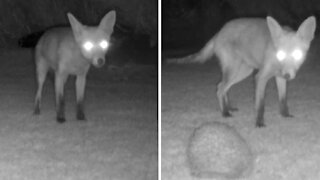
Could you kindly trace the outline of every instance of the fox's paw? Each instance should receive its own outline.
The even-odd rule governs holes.
[[[231,117],[232,117],[232,114],[228,111],[223,111],[222,114],[222,116],[226,118]]]
[[[79,111],[77,113],[77,117],[76,115],[77,120],[86,120],[85,114],[83,112]]]
[[[256,123],[256,127],[259,128],[265,127],[267,126],[263,123],[265,122],[257,121]]]
[[[40,115],[40,109],[39,108],[35,108],[34,112],[32,113],[35,115]]]
[[[240,110],[236,107],[229,106],[228,109],[230,111],[235,112]]]
[[[281,112],[281,116],[287,118],[292,118],[295,117],[291,114],[287,112]]]
[[[56,119],[58,123],[64,123],[66,121],[65,117],[57,117],[57,119]]]

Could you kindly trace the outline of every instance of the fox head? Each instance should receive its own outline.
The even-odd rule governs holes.
[[[294,79],[298,70],[304,61],[309,48],[311,42],[314,37],[314,33],[316,28],[316,20],[314,16],[311,16],[304,21],[299,27],[297,31],[288,30],[288,28],[282,28],[276,20],[269,16],[267,18],[267,23],[271,36],[274,45],[276,49],[276,51],[274,55],[277,60],[281,65],[280,76],[288,80]]]
[[[81,50],[83,56],[87,59],[96,67],[102,67],[105,63],[105,54],[109,48],[110,42],[110,38],[113,31],[114,25],[115,25],[116,15],[115,11],[111,11],[104,16],[98,26],[94,27],[87,26],[83,25],[70,13],[67,14],[76,42],[79,46]]]

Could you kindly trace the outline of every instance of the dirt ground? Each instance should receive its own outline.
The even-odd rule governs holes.
[[[316,180],[320,178],[320,98],[319,94],[320,90],[320,72],[319,53],[320,41],[319,38],[314,41],[308,57],[305,63],[298,73],[297,78],[289,83],[288,92],[288,97],[289,111],[295,116],[292,118],[284,118],[279,115],[277,95],[276,88],[274,80],[269,82],[266,93],[265,128],[256,128],[254,120],[254,80],[252,76],[232,87],[230,93],[230,98],[233,104],[239,108],[239,111],[234,113],[232,118],[222,118],[218,105],[216,94],[216,84],[220,81],[221,75],[219,66],[216,59],[203,65],[194,64],[184,65],[168,65],[162,66],[162,126],[161,130],[162,146],[162,156],[161,163],[162,179],[169,180],[175,180],[180,179],[189,180],[197,178],[191,176],[186,161],[186,147],[190,136],[194,128],[205,122],[216,121],[224,122],[236,128],[237,130],[247,141],[255,155],[255,166],[253,172],[250,176],[242,179],[251,180],[299,180],[303,179],[312,180]]]
[[[77,121],[75,117],[75,99],[74,78],[70,78],[65,86],[66,100],[66,123],[58,124],[55,119],[54,89],[52,81],[48,77],[44,87],[42,106],[42,114],[38,116],[33,116],[34,98],[36,87],[34,65],[31,49],[15,49],[11,50],[0,50],[0,97],[1,101],[0,112],[0,179],[7,180],[15,180],[32,179],[37,180],[50,179],[55,180],[59,179],[64,180],[85,180],[92,179],[99,180],[112,179],[123,180],[140,179],[144,180],[157,179],[158,175],[157,158],[158,152],[157,137],[157,68],[152,65],[140,65],[130,64],[124,68],[110,70],[106,67],[101,69],[91,69],[88,75],[86,93],[85,110],[88,121]]]

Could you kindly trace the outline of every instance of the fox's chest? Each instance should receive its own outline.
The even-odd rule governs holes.
[[[65,59],[62,59],[60,65],[59,70],[65,72],[69,74],[76,75],[81,75],[86,74],[90,66],[90,64],[86,62],[84,62],[88,60],[82,59],[76,59],[74,58],[69,60]]]
[[[58,67],[57,67],[59,71],[74,75],[79,75],[86,74],[90,66],[89,60],[85,59],[81,53],[80,50],[74,49],[60,49],[58,53],[59,53],[59,63]]]

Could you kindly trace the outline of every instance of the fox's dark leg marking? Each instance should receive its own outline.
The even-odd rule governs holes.
[[[225,91],[225,87],[228,80],[229,74],[229,73],[228,69],[224,69],[226,70],[222,71],[222,79],[220,83],[218,84],[217,89],[217,95],[219,102],[220,109],[223,117],[230,117],[232,116],[227,106],[227,101]]]
[[[225,103],[226,101],[226,106],[229,112],[230,111],[234,111],[232,112],[237,111],[240,110],[236,107],[233,107],[230,102],[229,100],[229,96],[227,92],[226,95],[224,97]]]
[[[62,95],[59,95],[58,100],[59,98],[57,105],[57,122],[62,123],[66,121],[65,118],[65,101],[63,93]]]
[[[40,113],[40,101],[38,100],[36,100],[35,105],[34,113],[32,114],[36,115],[39,115]]]
[[[280,100],[280,114],[284,117],[294,117],[293,115],[289,113],[287,102],[287,98],[286,97],[281,99]]]
[[[256,118],[256,127],[265,127],[264,118],[264,110],[265,112],[264,108],[265,110],[264,105],[264,97],[261,97],[259,101],[256,109],[257,113]]]
[[[66,121],[65,118],[65,107],[64,90],[64,84],[67,79],[68,75],[63,73],[56,73],[55,76],[55,85],[56,99],[57,117],[57,122],[62,123]]]
[[[268,80],[271,78],[271,73],[269,72],[267,67],[264,68],[266,69],[262,69],[256,76],[256,94],[255,98],[256,98],[255,102],[256,116],[256,127],[263,127],[265,126],[264,121],[264,107],[265,91]]]
[[[77,102],[77,115],[76,115],[78,120],[85,120],[86,118],[84,113],[83,102]]]
[[[289,112],[287,102],[287,91],[286,93],[287,82],[286,80],[280,77],[276,77],[276,83],[278,91],[279,101],[280,114],[284,117],[293,117]]]
[[[79,120],[84,120],[86,119],[84,111],[84,96],[86,80],[86,75],[78,75],[76,81],[76,89],[77,107],[76,118]]]
[[[230,110],[228,107],[227,100],[226,102],[225,98],[223,98],[223,102],[222,115],[224,117],[232,117],[232,113],[231,115]]]

